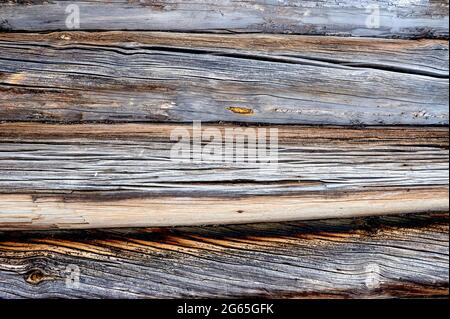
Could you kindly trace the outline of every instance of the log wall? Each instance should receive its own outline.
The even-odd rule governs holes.
[[[0,298],[200,298],[383,298],[448,296],[448,188],[448,113],[449,91],[448,0],[315,1],[285,0],[218,1],[208,0],[77,1],[0,0]],[[171,155],[173,131],[187,131],[189,143],[196,144],[193,121],[223,137],[231,128],[239,139],[249,138],[248,132],[278,130],[277,167],[252,162],[227,162],[204,158],[200,161],[179,161]],[[224,143],[206,135],[198,147],[226,147]],[[75,270],[81,282],[74,287],[68,280]]]

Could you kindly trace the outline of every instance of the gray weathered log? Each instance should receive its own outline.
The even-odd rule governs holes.
[[[0,51],[0,298],[101,297],[113,298],[236,297],[308,298],[313,297],[448,297],[449,254],[448,231],[448,126],[448,108],[449,92],[448,15],[448,0],[281,1],[269,0],[231,1],[122,0],[106,1],[0,0]],[[195,120],[206,122],[245,122],[249,131],[235,131],[241,138],[262,122],[279,130],[278,169],[266,164],[218,162],[206,158],[199,162],[179,163],[170,154],[174,129],[184,129],[192,135],[191,126],[182,123]],[[66,20],[70,3],[80,8],[80,30],[135,30],[172,32],[70,32]],[[223,135],[225,129],[246,127],[223,123],[202,125]],[[370,17],[376,4],[380,10],[380,25],[374,28]],[[80,286],[72,286],[66,279],[75,271],[80,271]],[[311,127],[297,124],[351,125],[355,127]],[[181,226],[193,227],[129,229],[123,227]],[[223,145],[204,136],[202,145]],[[409,216],[375,216],[405,213]],[[64,32],[26,33],[59,30]],[[91,229],[121,227],[114,230]],[[266,224],[232,225],[259,222]]]
[[[381,298],[404,297],[448,297],[449,262],[448,214],[431,214],[387,217],[232,226],[125,230],[110,230],[8,233],[0,233],[0,298],[181,298],[254,297],[277,298]],[[75,278],[78,271],[80,282],[78,286],[66,278]]]
[[[359,129],[279,126],[278,168],[266,164],[242,162],[234,163],[204,159],[200,162],[179,163],[170,153],[175,142],[169,140],[175,128],[191,129],[190,125],[147,124],[93,125],[59,125],[32,123],[5,123],[0,126],[0,229],[31,229],[162,226],[275,221],[434,211],[448,211],[448,128],[375,128]],[[204,125],[202,129],[215,128],[223,133],[227,125]],[[204,137],[203,145],[209,144],[209,137]],[[237,136],[245,136],[245,131],[238,132]]]
[[[352,0],[334,1],[286,0],[282,1],[272,0],[231,1],[203,0],[184,1],[176,0],[148,0],[84,1],[2,0],[0,4],[0,29],[6,31],[30,31],[65,30],[78,27],[84,30],[137,30],[176,31],[292,33],[312,35],[335,35],[414,38],[421,37],[448,37],[448,0]],[[79,26],[73,24],[71,4],[79,6],[80,22]]]
[[[119,32],[111,33],[0,34],[0,120],[19,121],[86,122],[92,121],[143,122],[153,121],[188,122],[192,120],[290,124],[372,125],[448,125],[449,84],[448,79],[448,42],[439,40],[422,41],[350,39],[321,37],[236,35],[230,36]]]

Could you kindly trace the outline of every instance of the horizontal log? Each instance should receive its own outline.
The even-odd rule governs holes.
[[[293,33],[312,35],[332,35],[415,38],[420,37],[448,37],[449,24],[448,19],[448,0],[418,0],[414,1],[394,0],[372,0],[364,1],[346,0],[337,2],[333,1],[287,0],[282,1],[268,0],[235,1],[197,0],[187,2],[178,0],[106,1],[55,1],[29,0],[25,1],[9,0],[0,4],[0,28],[5,31],[30,31],[63,30],[78,28],[85,30],[151,30],[172,31]],[[79,15],[79,24],[75,19]]]
[[[196,227],[77,231],[0,233],[0,298],[232,298],[381,298],[404,297],[448,297],[449,250],[448,233],[448,214],[438,214],[363,218],[215,227]]]
[[[22,33],[6,33],[0,34],[0,44],[33,45],[44,45],[62,49],[76,46],[99,48],[147,49],[151,48],[177,51],[207,53],[218,55],[226,55],[244,58],[249,58],[285,61],[300,61],[326,65],[327,62],[339,65],[380,69],[448,78],[449,72],[448,51],[448,41],[440,40],[406,40],[359,38],[350,38],[313,36],[244,34],[227,35],[211,34],[148,32],[80,32]]]
[[[448,79],[448,42],[439,40],[408,41],[404,40],[377,40],[318,37],[254,35],[201,35],[123,32],[77,33],[0,34],[0,120],[9,121],[86,122],[189,122],[195,120],[207,122],[237,122],[295,124],[361,125],[448,125],[449,84]]]
[[[448,128],[426,128],[390,127],[358,129],[328,127],[278,126],[278,162],[276,167],[256,161],[233,162],[204,158],[197,162],[181,162],[170,152],[176,143],[169,138],[175,129],[186,129],[192,141],[194,134],[192,126],[169,124],[126,124],[108,125],[96,124],[64,125],[29,123],[0,123],[0,230],[31,229],[161,226],[242,223],[421,212],[432,211],[448,211]],[[240,128],[232,125],[203,125],[203,133],[215,128],[224,136],[226,130]],[[204,136],[199,154],[208,145],[223,146],[222,142]],[[253,127],[234,131],[237,137],[247,137]]]

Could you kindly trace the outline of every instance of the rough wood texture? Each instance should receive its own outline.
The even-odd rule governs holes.
[[[170,151],[175,142],[170,141],[171,132],[176,128],[192,129],[190,125],[144,124],[97,125],[62,125],[31,123],[5,123],[0,125],[0,229],[29,229],[162,226],[272,221],[435,211],[448,211],[448,128],[369,128],[363,129],[279,126],[278,169],[256,163],[233,163],[205,160],[199,163],[179,163],[170,158]],[[238,128],[230,125],[205,125],[203,129],[216,128],[222,132],[227,128]],[[248,132],[236,131],[238,136],[244,136]],[[204,144],[211,142],[206,137]]]
[[[336,1],[264,0],[234,1],[120,0],[108,1],[0,0],[0,298],[87,297],[127,298],[224,297],[320,298],[385,297],[448,297],[449,223],[448,110],[449,90],[448,0],[348,0]],[[173,162],[171,133],[180,128],[193,135],[189,122],[196,120],[220,135],[232,127],[242,140],[256,128],[278,128],[278,165],[221,161]],[[67,31],[68,4],[80,9],[80,28]],[[225,146],[206,133],[200,146]],[[380,26],[367,24],[379,8]],[[67,279],[79,270],[80,286]],[[128,228],[182,226],[178,228]]]
[[[292,36],[226,36],[119,32],[111,33],[0,34],[0,119],[9,121],[98,122],[104,121],[131,122],[189,122],[193,120],[290,124],[371,125],[448,125],[449,84],[448,79],[448,42],[437,40],[416,41],[327,38]],[[249,110],[243,113],[235,110]]]
[[[66,20],[69,15],[66,11],[68,4],[78,4],[80,12],[80,28],[84,30],[149,30],[172,31],[235,32],[293,33],[313,35],[334,35],[388,37],[448,37],[448,0],[371,0],[357,1],[353,0],[333,1],[285,0],[281,1],[273,0],[228,1],[204,0],[183,1],[175,0],[149,0],[83,1],[3,0],[0,6],[0,28],[5,31],[18,31],[67,30]],[[374,5],[380,12],[379,22],[373,23],[370,16],[374,11]]]
[[[61,231],[53,233],[0,233],[0,298],[44,298],[48,297],[93,298],[105,297],[110,298],[247,297],[286,298],[358,298],[431,297],[448,296],[449,263],[448,214],[431,214],[373,218],[213,227],[94,231]],[[80,286],[66,285],[66,279],[77,266],[80,272]]]

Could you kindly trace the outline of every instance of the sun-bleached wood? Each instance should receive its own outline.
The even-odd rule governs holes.
[[[189,1],[171,0],[126,0],[104,1],[92,0],[76,1],[10,0],[0,4],[0,31],[31,31],[64,30],[79,28],[83,30],[138,30],[200,32],[251,32],[274,33],[293,33],[311,35],[331,35],[417,38],[424,37],[448,37],[448,0],[343,0],[339,1],[285,0],[257,0],[241,1],[193,0]],[[73,25],[75,16],[79,16],[79,25]]]
[[[384,215],[428,212],[433,211],[441,212],[448,211],[448,188],[443,187],[435,189],[422,188],[410,190],[384,190],[335,195],[328,199],[326,194],[312,196],[298,195],[230,198],[168,197],[138,199],[108,200],[94,202],[80,201],[71,202],[70,197],[58,195],[47,196],[31,195],[0,195],[0,230],[26,230],[79,229],[134,227],[157,227],[199,225],[230,224],[303,220]]]

